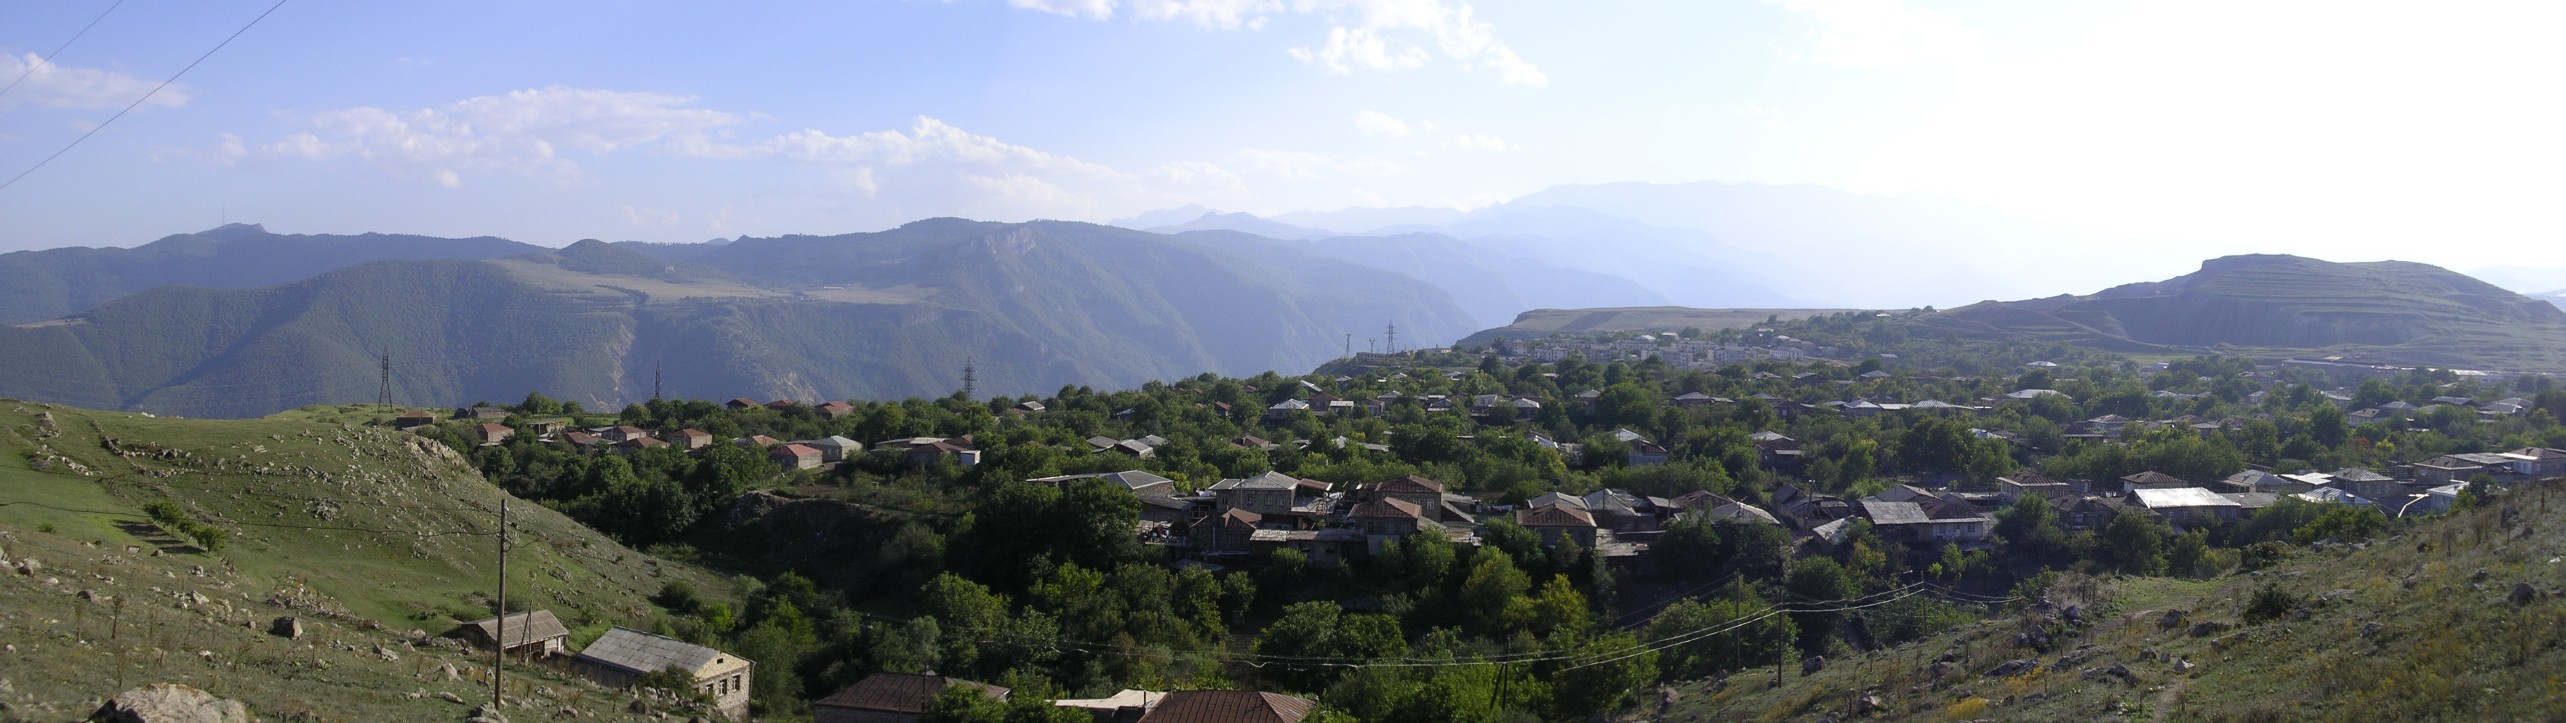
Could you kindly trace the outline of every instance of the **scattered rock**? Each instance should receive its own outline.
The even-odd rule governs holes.
[[[459,704],[466,703],[462,698],[450,692],[440,691],[436,695],[439,699],[450,703]]]
[[[398,652],[381,645],[374,645],[373,650],[374,654],[380,657],[387,662],[398,661],[401,657]]]
[[[487,721],[491,723],[506,723],[506,717],[498,708],[487,703],[474,707],[472,714],[472,721]]]
[[[1991,677],[2011,677],[2038,671],[2040,667],[2039,661],[2028,659],[2019,659],[2000,664],[1986,673]]]
[[[2125,665],[2116,663],[2103,671],[2104,674],[2124,680],[2135,683],[2135,676]]]
[[[33,576],[42,572],[42,564],[35,558],[19,558],[15,568],[20,575]]]
[[[458,681],[462,679],[460,674],[456,667],[450,663],[444,663],[440,662],[437,668],[433,675],[448,681]]]
[[[2470,582],[2475,583],[2484,582],[2490,575],[2488,570],[2482,567],[2474,570],[2468,578]]]
[[[1817,672],[1821,671],[1825,668],[1826,662],[1822,656],[1811,656],[1804,659],[1802,668],[1804,676],[1813,674]]]
[[[2536,601],[2544,597],[2544,593],[2526,582],[2516,583],[2509,595],[2510,601],[2517,605],[2525,604]]]
[[[91,720],[107,723],[249,723],[252,719],[243,705],[236,701],[221,699],[197,688],[178,684],[156,683],[126,691],[109,700],[91,715]]]
[[[298,619],[290,616],[276,618],[270,625],[270,634],[291,640],[298,639],[303,635],[303,629]]]
[[[82,589],[77,592],[77,596],[84,602],[102,602],[107,598],[89,589]]]
[[[2219,638],[2212,643],[2213,649],[2223,651],[2242,644],[2246,641],[2246,635],[2240,632]]]
[[[1932,678],[1939,679],[1947,675],[1953,667],[1951,663],[1938,661],[1932,664],[1928,670],[1929,674]]]
[[[1886,707],[1884,702],[1875,694],[1866,694],[1856,699],[1854,709],[1854,716],[1866,715]]]
[[[629,712],[635,715],[649,715],[651,711],[649,705],[643,700],[636,698],[630,702],[627,708]]]
[[[2195,624],[2190,628],[2189,635],[2193,637],[2207,637],[2226,630],[2228,625],[2218,621],[2202,621]]]
[[[2186,616],[2185,610],[2167,610],[2160,618],[2158,624],[2160,628],[2169,629],[2180,627]]]
[[[2382,625],[2375,621],[2364,623],[2360,630],[2360,636],[2364,638],[2369,638],[2374,636],[2382,629]]]
[[[2356,593],[2352,590],[2339,588],[2316,595],[2312,600],[2313,604],[2320,607],[2347,601]]]
[[[2179,674],[2188,673],[2198,666],[2185,659],[2177,659],[2174,663],[2174,671]]]
[[[2063,610],[2062,617],[2065,622],[2071,625],[2079,624],[2081,621],[2081,606],[2075,605],[2070,605]]]

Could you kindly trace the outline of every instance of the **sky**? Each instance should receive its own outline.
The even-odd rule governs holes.
[[[1364,206],[1480,207],[1556,185],[1631,181],[1820,184],[1856,192],[1941,194],[2153,246],[2179,257],[2278,251],[2346,261],[2397,258],[2471,269],[2504,264],[2565,268],[2566,116],[2566,3],[1601,0],[1574,3],[1435,0],[986,0],[768,3],[550,2],[331,3],[291,0],[175,82],[0,194],[0,251],[73,245],[126,246],[231,222],[261,222],[276,232],[495,235],[552,246],[583,238],[694,242],[717,237],[871,231],[930,216],[1101,221],[1187,204],[1267,214]],[[274,4],[271,0],[0,0],[0,83],[25,78],[0,96],[0,180],[20,174],[138,99]]]

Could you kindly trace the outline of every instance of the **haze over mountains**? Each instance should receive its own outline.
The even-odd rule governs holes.
[[[1010,224],[932,218],[880,233],[740,239],[724,244],[660,245],[584,242],[565,249],[493,258],[375,260],[256,290],[167,286],[104,301],[35,295],[21,307],[91,305],[72,317],[0,328],[0,396],[200,416],[252,416],[311,403],[372,400],[379,354],[393,354],[396,401],[430,405],[518,399],[531,390],[606,408],[651,396],[655,377],[669,395],[806,399],[940,396],[957,390],[967,360],[983,394],[1049,391],[1065,384],[1123,386],[1214,371],[1235,374],[1310,367],[1343,353],[1349,334],[1368,335],[1394,323],[1411,345],[1455,339],[1474,326],[1443,291],[1401,276],[1306,254],[1264,239],[1240,238],[1215,246],[1104,226],[1055,222]],[[73,269],[169,255],[160,244],[196,249],[210,266],[278,247],[334,248],[381,243],[366,237],[278,237],[235,227],[217,237],[179,236],[135,250],[89,250]],[[515,247],[469,243],[443,256],[496,256]]]

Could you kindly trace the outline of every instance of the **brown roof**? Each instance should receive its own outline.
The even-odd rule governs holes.
[[[1518,525],[1528,527],[1584,527],[1591,528],[1596,526],[1592,516],[1584,511],[1571,508],[1565,505],[1554,505],[1537,508],[1517,510],[1515,517]]]
[[[712,436],[707,432],[701,430],[690,428],[678,430],[673,436],[694,439],[700,438],[704,439],[708,439]]]
[[[2147,471],[2120,478],[2125,482],[2141,487],[2186,487],[2194,485],[2179,478],[2153,471]]]
[[[1420,476],[1410,475],[1383,483],[1378,489],[1384,493],[1409,493],[1424,492],[1440,495],[1446,488],[1440,483]]]
[[[1169,693],[1161,703],[1140,719],[1140,723],[1297,723],[1307,716],[1315,706],[1315,702],[1307,699],[1277,694],[1251,691],[1180,691]]]
[[[1252,511],[1234,508],[1226,512],[1222,517],[1222,525],[1227,526],[1235,526],[1242,525],[1252,528],[1261,523],[1262,515]]]
[[[819,450],[802,444],[788,444],[770,451],[770,456],[813,457],[823,456]]]
[[[1003,700],[1009,695],[1009,689],[971,681],[938,676],[883,672],[874,674],[813,704],[817,707],[833,707],[867,711],[917,714],[923,712],[936,695],[947,687],[959,685],[976,687],[986,697]]]
[[[1422,517],[1421,509],[1413,503],[1393,498],[1384,498],[1356,506],[1350,516],[1357,518],[1407,519],[1418,519]]]

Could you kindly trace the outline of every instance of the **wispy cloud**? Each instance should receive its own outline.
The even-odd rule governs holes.
[[[1413,130],[1409,122],[1377,111],[1365,110],[1358,112],[1353,120],[1358,131],[1364,134],[1396,138],[1405,137],[1411,134]]]
[[[693,107],[694,98],[667,94],[554,87],[470,98],[444,107],[397,112],[370,106],[320,112],[307,118],[310,128],[259,148],[268,154],[312,159],[357,158],[400,172],[429,178],[449,187],[462,184],[464,172],[501,171],[574,184],[587,179],[575,161],[564,156],[564,149],[590,154],[602,154],[666,141],[681,134],[696,134],[745,121],[749,116]]]
[[[1880,67],[1961,56],[1976,51],[1979,45],[1979,34],[1954,18],[1907,5],[1903,0],[1765,0],[1787,10],[1809,16],[1816,24],[1809,59],[1825,64],[1856,67]]]
[[[1504,84],[1538,88],[1547,86],[1548,76],[1497,38],[1493,25],[1478,18],[1474,6],[1453,0],[1156,0],[1008,0],[1017,7],[1080,18],[1111,20],[1127,7],[1129,17],[1150,22],[1188,22],[1201,28],[1231,30],[1263,28],[1270,17],[1287,14],[1323,16],[1331,26],[1324,42],[1287,48],[1288,55],[1334,74],[1348,75],[1358,71],[1402,71],[1423,67],[1434,61],[1437,53],[1465,69],[1493,72]]]
[[[0,112],[24,104],[52,108],[97,110],[122,108],[149,93],[159,82],[112,71],[61,66],[30,53],[22,55],[0,54],[0,79],[25,78],[8,96],[0,96]],[[173,84],[143,102],[143,107],[178,107],[186,105],[192,98],[184,84]]]

